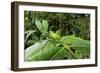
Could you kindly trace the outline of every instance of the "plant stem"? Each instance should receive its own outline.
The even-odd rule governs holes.
[[[63,48],[55,54],[50,60],[53,60],[60,52],[64,50],[64,48]]]
[[[47,45],[48,41],[47,41],[43,47],[41,49],[39,54],[41,54],[43,51],[45,46]]]
[[[73,52],[69,47],[70,46],[67,46],[63,44],[62,44],[66,49],[67,50],[71,53],[72,56],[76,59],[76,58]]]
[[[41,47],[42,51],[43,52],[45,46],[46,46],[48,42],[48,40],[42,48]]]

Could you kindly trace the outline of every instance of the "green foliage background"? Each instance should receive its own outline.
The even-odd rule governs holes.
[[[79,38],[90,41],[90,14],[83,14],[69,13],[65,13],[51,12],[47,12],[31,11],[24,11],[24,28],[25,34],[24,32],[25,38],[25,50],[32,45],[33,45],[40,40],[42,32],[41,34],[40,30],[37,28],[36,21],[37,20],[41,22],[43,21],[41,20],[46,20],[48,23],[49,24],[48,27],[47,31],[50,32],[49,30],[53,30],[51,31],[56,32],[58,30],[60,30],[61,34],[61,38],[63,36],[67,36],[71,35],[72,36],[72,35]],[[44,57],[40,57],[43,59],[40,59],[40,60],[46,60],[46,59],[49,60],[50,59],[50,56],[51,56],[54,54],[50,55],[46,53],[48,50],[45,52],[45,49],[44,52],[41,54],[45,56],[47,54],[49,56],[48,58],[44,59],[42,58]],[[42,40],[46,40],[48,38],[44,38],[47,36],[45,35],[43,35],[42,38]],[[52,51],[56,52],[60,50],[61,49],[57,50],[54,49],[50,50],[52,54]],[[50,45],[54,48],[58,48],[57,47],[53,47],[56,45],[50,44],[49,47]],[[88,57],[86,54],[86,57],[81,56],[83,57],[81,58],[89,58],[89,54]],[[35,59],[37,58],[33,59],[33,57],[32,60],[39,60],[39,59]],[[63,51],[63,52],[59,54],[62,54],[66,52]],[[68,55],[66,56],[69,56],[70,55],[67,50]],[[71,56],[69,57],[66,58],[72,58]],[[77,39],[75,40],[79,40],[81,39]],[[58,56],[58,58],[56,57],[58,60],[59,58]],[[35,54],[33,52],[33,55],[32,56]],[[80,41],[79,41],[77,42],[82,42]],[[86,49],[85,53],[87,51]],[[80,56],[79,53],[78,56]],[[62,57],[60,58],[61,60],[62,58]],[[72,38],[74,37],[70,37]],[[77,55],[76,53],[75,55]],[[75,43],[76,45],[76,42]],[[64,58],[65,60],[65,57]]]

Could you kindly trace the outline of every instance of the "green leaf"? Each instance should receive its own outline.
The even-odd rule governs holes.
[[[52,54],[57,52],[56,51],[54,45],[50,43],[48,43],[47,46],[45,46],[43,50],[42,50],[41,46],[37,51],[33,51],[33,53],[29,56],[27,60],[30,61],[35,61],[48,60],[54,55]]]
[[[56,31],[56,36],[57,34],[60,38],[61,36],[61,29],[60,29]]]
[[[47,32],[48,30],[48,21],[46,20],[42,20],[42,28],[44,32]]]
[[[65,55],[67,55],[63,52],[65,52],[64,48],[58,47],[55,46],[52,42],[48,42],[47,44],[43,49],[42,51],[42,48],[38,49],[37,51],[33,51],[33,53],[28,57],[27,61],[40,61],[51,60],[55,60],[59,59],[60,60],[65,58],[64,54]]]
[[[41,33],[47,33],[48,31],[48,21],[46,20],[42,20],[42,22],[38,20],[37,21],[36,19],[35,24]]]
[[[36,19],[35,24],[41,33],[43,31],[42,27],[42,23],[38,20],[37,21]]]
[[[66,44],[70,46],[71,47],[75,47],[78,48],[76,47],[86,48],[90,48],[90,41],[86,40],[84,40],[80,38],[73,36],[64,36],[66,37],[62,37],[61,42]]]
[[[27,61],[30,56],[39,49],[41,49],[47,42],[47,40],[43,40],[43,41],[35,43],[35,44],[25,49],[25,60]]]
[[[54,32],[50,30],[49,35],[51,37],[56,40],[60,40],[61,38],[59,34],[57,33],[59,32]]]
[[[76,55],[80,56],[79,55],[81,56],[84,55],[88,55],[89,57],[90,53],[90,41],[81,39],[82,38],[78,38],[73,36],[65,36],[64,38],[63,36],[61,40],[59,40],[63,43],[61,44],[67,45],[71,48],[75,49],[76,50],[75,55],[78,56]],[[76,53],[77,51],[79,54]]]

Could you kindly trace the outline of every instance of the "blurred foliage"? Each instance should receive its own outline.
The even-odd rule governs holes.
[[[60,57],[60,60],[61,58],[65,59],[67,57],[67,60],[68,58],[76,58],[77,57],[77,58],[89,58],[89,48],[90,46],[89,46],[89,40],[90,40],[90,14],[79,14],[79,13],[58,13],[58,12],[42,12],[42,11],[41,12],[40,11],[26,11],[24,12],[25,50],[26,50],[26,52],[29,52],[28,55],[30,52],[32,52],[34,46],[34,48],[39,49],[40,47],[37,48],[35,45],[41,45],[41,44],[38,44],[42,42],[45,40],[46,41],[46,40],[54,41],[52,43],[49,42],[44,48],[46,49],[46,51],[44,50],[44,52],[43,53],[41,53],[41,55],[39,53],[43,49],[38,50],[38,52],[37,53],[33,53],[31,57],[28,57],[28,60],[42,60],[43,59],[44,60],[43,58],[50,60],[49,59],[53,59],[53,57],[51,58],[51,56],[53,56],[55,54],[55,52],[58,52],[59,53],[59,51],[64,50],[62,52],[60,52],[61,55],[59,57],[56,57],[58,59]],[[65,44],[63,44],[60,42],[60,43],[57,42],[62,41],[62,40],[64,41],[63,38],[64,36],[69,39],[70,41],[72,41],[71,43],[72,43],[72,46],[73,46],[71,49],[69,49],[69,51],[71,50],[73,52],[73,47],[74,47],[74,50],[76,50],[77,47],[78,51],[74,51],[74,55],[71,55],[69,54],[68,50],[66,51],[67,52],[67,56],[65,55],[66,53],[65,53],[65,49],[64,48],[67,48],[68,49],[68,46],[65,45]],[[45,57],[41,57],[42,59],[40,59],[40,56],[47,54],[47,53],[50,53],[50,54],[48,54],[48,56]],[[55,47],[55,45],[60,45],[60,47]],[[49,48],[51,48],[51,50],[50,49],[46,49],[46,48],[48,48],[48,46],[50,46]],[[83,48],[83,50],[80,52],[80,48],[82,49]],[[36,56],[36,54],[39,54],[39,56],[38,55]],[[78,38],[81,38],[81,39],[78,39]],[[88,40],[88,41],[85,41],[85,40]],[[60,48],[60,49],[57,49],[57,48]],[[51,51],[51,52],[48,52],[48,51]],[[69,36],[70,34],[71,36]],[[75,36],[74,38],[73,36]],[[78,37],[77,39],[76,37]],[[74,40],[74,42],[72,40]],[[52,43],[54,43],[53,45]],[[82,47],[82,45],[84,46]],[[61,46],[63,46],[62,48]],[[29,48],[31,48],[30,50]],[[55,48],[54,50],[53,48]],[[76,55],[76,57],[74,55]],[[65,53],[65,54],[62,53]],[[63,55],[63,58],[62,55]],[[74,35],[72,36],[72,35]],[[67,43],[69,43],[67,42]],[[80,42],[82,42],[80,43]],[[54,45],[54,44],[56,44]],[[79,45],[81,45],[79,46]],[[86,48],[84,49],[84,48]],[[82,51],[84,51],[82,52]],[[68,56],[70,56],[68,57]],[[67,37],[66,36],[67,36]],[[71,37],[71,38],[70,38]],[[84,40],[83,39],[84,39]],[[65,40],[66,41],[66,40]],[[46,43],[46,42],[45,42]],[[42,44],[43,45],[43,44]],[[68,44],[67,44],[68,45]],[[50,45],[51,45],[51,46]],[[73,45],[74,45],[74,46]],[[88,45],[88,46],[87,45]],[[76,46],[76,47],[75,47]],[[80,47],[81,46],[81,47]],[[26,49],[27,48],[27,49]],[[88,48],[88,49],[87,49]],[[28,49],[29,49],[29,50]],[[31,50],[32,49],[32,50]],[[55,50],[56,49],[56,50]],[[28,50],[28,51],[27,51]],[[33,51],[34,52],[34,51]],[[85,52],[84,52],[85,51]],[[87,51],[87,52],[86,51]],[[27,55],[27,54],[26,54]],[[74,57],[73,57],[74,56]],[[85,57],[84,57],[85,56]]]

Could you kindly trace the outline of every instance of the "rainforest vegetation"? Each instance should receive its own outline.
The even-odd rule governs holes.
[[[25,61],[39,61],[56,60],[60,60],[77,59],[85,59],[90,58],[90,15],[88,14],[70,13],[51,12],[33,11],[24,11],[24,51]]]

